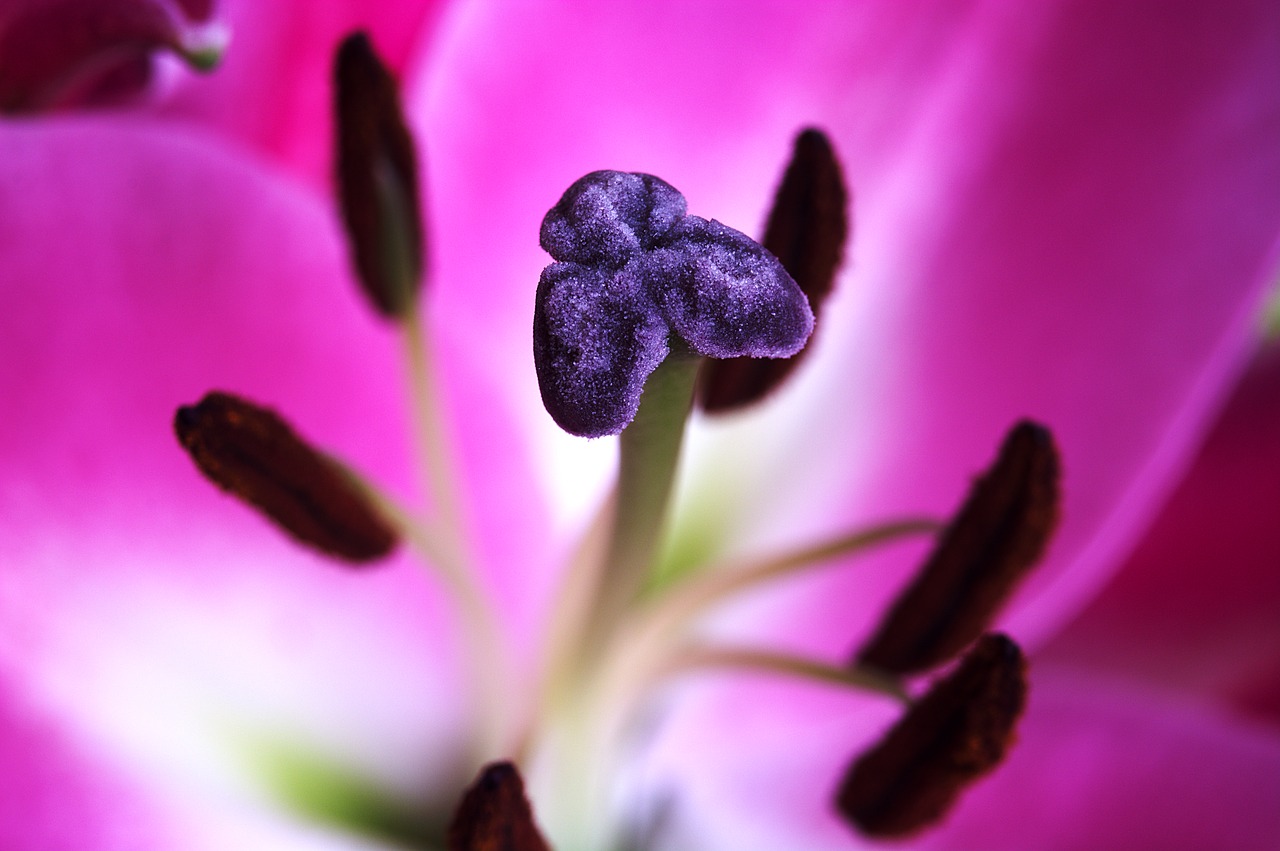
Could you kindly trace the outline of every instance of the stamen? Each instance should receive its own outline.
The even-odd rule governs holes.
[[[489,599],[475,578],[454,448],[450,443],[433,352],[417,306],[424,273],[424,230],[414,143],[406,125],[395,82],[362,32],[344,38],[334,59],[338,170],[340,203],[361,284],[380,312],[396,322],[402,335],[421,481],[435,514],[420,524],[393,506],[383,507],[425,554],[456,599],[461,628],[469,651],[476,730],[474,749],[480,761],[505,752],[510,707],[506,697],[510,668],[500,625]]]
[[[625,658],[618,662],[642,678],[678,658],[682,650],[680,645],[699,616],[725,601],[793,575],[825,565],[838,564],[837,558],[852,555],[908,538],[936,532],[941,524],[929,519],[906,519],[860,530],[786,554],[741,565],[711,566],[648,601],[645,607],[631,616],[620,628],[619,644],[626,646]],[[863,669],[851,668],[860,674]]]
[[[396,320],[403,335],[406,369],[425,494],[431,499],[438,514],[433,536],[449,544],[451,559],[466,561],[460,493],[453,455],[447,438],[431,347],[416,304],[423,277],[423,213],[419,191],[415,146],[401,110],[396,82],[374,52],[367,36],[358,32],[346,37],[339,45],[334,61],[338,169],[340,204],[362,288],[384,315]]]
[[[667,674],[676,674],[709,669],[726,668],[788,676],[887,696],[905,704],[910,698],[899,681],[872,670],[831,665],[809,658],[759,648],[720,646],[696,646],[687,649],[672,659]]]
[[[360,283],[376,308],[388,318],[402,317],[412,311],[422,280],[424,265],[424,241],[415,146],[407,128],[394,79],[375,53],[365,33],[356,33],[343,40],[335,57],[334,76],[336,92],[337,174],[341,210]]]
[[[739,565],[719,565],[707,567],[696,576],[684,581],[662,600],[661,606],[669,609],[678,607],[684,620],[732,596],[805,571],[836,563],[837,559],[858,554],[889,543],[938,532],[943,527],[939,521],[926,518],[908,518],[861,529],[787,553]]]
[[[610,644],[601,652],[599,638],[589,647],[606,661],[600,679],[608,696],[606,703],[624,715],[635,709],[649,687],[666,675],[698,667],[748,667],[843,684],[897,696],[903,694],[897,678],[866,668],[832,667],[811,659],[800,659],[765,650],[719,647],[690,646],[686,643],[696,619],[710,608],[740,592],[744,592],[799,571],[812,568],[841,555],[849,555],[912,536],[935,532],[940,524],[927,520],[906,520],[872,527],[785,555],[737,567],[712,567],[651,599],[640,610],[623,610],[606,619],[615,633]],[[597,629],[593,637],[605,631]]]
[[[1009,432],[991,469],[974,484],[966,500],[913,583],[900,596],[872,638],[857,655],[857,663],[895,674],[918,673],[952,658],[985,629],[1022,579],[1041,558],[1058,521],[1060,501],[1060,458],[1050,431],[1037,424],[1023,420]]]
[[[815,128],[806,128],[795,140],[792,157],[776,194],[761,244],[777,257],[807,297],[816,317],[833,289],[849,233],[848,194],[842,171],[827,135]],[[698,401],[703,410],[710,414],[727,413],[755,404],[773,392],[790,376],[807,351],[808,346],[789,359],[738,358],[707,363],[700,380]]]
[[[416,447],[421,481],[424,492],[432,501],[436,514],[431,526],[439,539],[449,542],[452,558],[465,563],[470,557],[466,534],[466,521],[463,515],[461,479],[445,416],[439,377],[432,343],[417,310],[411,310],[399,320],[403,341],[403,349],[412,417],[412,432]]]
[[[448,831],[447,848],[451,851],[550,851],[550,847],[538,829],[518,771],[509,761],[487,765],[464,795]]]
[[[210,392],[197,405],[178,408],[174,422],[176,436],[204,475],[214,483],[262,512],[295,539],[335,558],[354,563],[368,563],[386,557],[397,544],[398,537],[362,493],[327,458],[305,442],[274,412],[227,393]]]
[[[776,259],[748,237],[716,221],[685,215],[685,201],[676,189],[652,175],[599,171],[580,178],[548,213],[541,228],[541,243],[557,262],[543,270],[535,299],[534,358],[544,405],[559,425],[573,434],[590,437],[620,433],[636,414],[647,378],[675,347],[710,357],[787,357],[799,350],[812,332],[813,315],[802,292]]]
[[[837,809],[866,835],[883,838],[906,837],[938,821],[946,814],[963,790],[1000,764],[1012,743],[1014,726],[1024,709],[1027,689],[1025,660],[1019,647],[1004,635],[989,634],[980,639],[957,669],[923,696],[872,750],[860,757],[845,776],[837,796]]]

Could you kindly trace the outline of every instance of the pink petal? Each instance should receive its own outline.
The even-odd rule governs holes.
[[[194,47],[199,39],[197,23],[208,20],[211,10],[209,2],[186,0],[180,13],[164,0],[16,0],[0,13],[0,112],[18,113],[106,103],[121,100],[144,89],[153,74],[153,54],[167,50],[180,52]]]
[[[5,679],[0,679],[0,778],[0,846],[11,851],[67,851],[88,847],[110,851],[117,849],[164,849],[173,847],[173,825],[148,808],[145,799],[128,779],[103,768],[99,759],[87,754],[20,700]]]
[[[250,851],[370,851],[383,846],[361,842],[231,800],[182,798],[172,783],[149,782],[132,768],[125,770],[82,741],[76,740],[50,713],[27,702],[5,677],[0,685],[0,843],[6,851],[155,851],[224,851],[228,848]]]
[[[395,792],[420,799],[448,768],[463,719],[451,613],[408,555],[368,572],[350,572],[296,549],[268,524],[203,481],[170,432],[173,410],[218,386],[276,407],[302,431],[402,493],[412,489],[399,356],[392,332],[375,319],[350,280],[333,218],[310,194],[203,140],[158,125],[98,119],[0,126],[0,281],[0,313],[5,325],[0,390],[10,412],[0,429],[0,661],[27,695],[48,706],[111,757],[177,783],[240,791],[259,771],[252,761],[263,743],[305,748],[362,771]],[[537,503],[515,497],[530,492],[520,443],[507,429],[500,404],[476,411],[486,380],[470,352],[447,339],[449,388],[476,429],[460,430],[465,481],[481,481],[477,499],[496,501],[484,488],[505,489],[504,516],[473,517],[485,536],[484,554],[508,570],[517,550],[533,571],[546,555]]]
[[[1176,491],[1116,578],[1083,614],[1045,648],[1044,655],[1058,663],[1198,695],[1203,699],[1220,698],[1280,722],[1280,570],[1280,530],[1275,510],[1280,501],[1280,348],[1273,343],[1259,354]]]
[[[291,0],[18,0],[0,14],[0,112],[21,112],[133,102],[145,90],[162,95],[142,108],[172,118],[193,121],[234,143],[249,146],[290,173],[326,191],[331,171],[331,69],[333,54],[341,37],[361,28],[370,32],[382,56],[397,73],[405,71],[428,45],[445,0],[364,3],[347,0],[319,3]],[[162,50],[205,50],[216,45],[223,56],[212,74],[157,74],[153,55]]]
[[[1272,849],[1280,843],[1280,737],[1271,731],[1217,713],[1196,711],[1137,692],[1110,690],[1094,681],[1068,679],[1047,667],[1035,670],[1030,712],[1022,727],[1021,743],[998,773],[976,789],[944,829],[925,847],[1005,849],[1149,848],[1192,851],[1205,848]]]
[[[1030,9],[995,2],[968,6],[758,4],[728,15],[719,6],[487,4],[454,15],[426,79],[421,107],[433,157],[440,302],[455,322],[489,339],[511,376],[511,391],[541,428],[550,477],[579,467],[540,412],[526,352],[533,283],[546,259],[533,243],[540,217],[571,181],[593,168],[656,172],[690,197],[690,211],[750,230],[757,224],[793,133],[805,123],[825,125],[841,150],[857,200],[852,264],[802,380],[766,414],[713,430],[694,446],[695,471],[711,484],[694,503],[699,532],[723,548],[758,551],[900,512],[949,512],[1013,419],[1032,415],[1059,434],[1068,470],[1066,519],[1051,558],[1017,608],[1012,628],[1024,639],[1047,633],[1106,577],[1241,365],[1280,226],[1280,90],[1271,83],[1280,72],[1280,9],[1268,2],[1164,5],[1157,16],[1112,3],[1068,2]],[[901,571],[858,572],[807,599],[807,644],[842,648],[901,580]]]
[[[186,13],[192,19],[198,21],[206,21],[210,19],[213,14],[217,0],[174,0]]]
[[[444,0],[386,0],[374,3],[351,0],[318,3],[305,0],[226,0],[220,4],[232,37],[222,64],[213,74],[188,81],[161,110],[164,115],[193,120],[238,143],[247,145],[290,173],[327,192],[331,171],[331,69],[333,54],[340,39],[357,28],[369,31],[381,56],[398,73],[405,71],[418,51],[429,45],[434,27],[445,5]]]
[[[1274,733],[1213,713],[1199,712],[1137,692],[1109,691],[1093,682],[1074,680],[1053,669],[1035,667],[1028,713],[1020,725],[1019,741],[1005,765],[971,789],[941,827],[906,847],[949,849],[1076,849],[1080,848],[1185,849],[1215,848],[1270,849],[1280,842],[1280,742]],[[831,792],[847,761],[893,713],[868,711],[852,698],[824,695],[801,703],[807,708],[768,719],[750,703],[737,706],[754,721],[725,735],[717,725],[691,725],[667,747],[691,749],[706,761],[686,769],[675,789],[676,847],[746,851],[782,848],[845,849],[864,846],[830,811]]]

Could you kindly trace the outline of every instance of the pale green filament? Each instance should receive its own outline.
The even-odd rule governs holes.
[[[458,603],[461,624],[471,660],[483,668],[469,672],[472,682],[474,710],[479,724],[474,738],[478,764],[506,754],[511,733],[509,686],[513,677],[500,623],[490,600],[477,583],[462,508],[463,493],[441,401],[439,378],[417,306],[413,303],[401,319],[419,463],[424,488],[436,511],[426,525],[431,540],[439,542],[434,556]]]
[[[472,703],[477,721],[472,760],[477,765],[509,753],[512,722],[508,692],[512,672],[500,624],[490,601],[476,581],[468,564],[457,557],[455,545],[439,538],[436,527],[425,525],[394,499],[340,461],[334,460],[336,464],[354,486],[359,489],[374,508],[420,555],[419,561],[428,574],[440,580],[457,605],[467,658],[466,669],[471,680]]]
[[[864,691],[879,693],[903,703],[910,703],[910,697],[899,680],[864,668],[832,665],[804,657],[757,648],[706,645],[689,647],[673,657],[664,673],[669,676],[719,669],[732,669],[789,676]]]
[[[839,557],[863,553],[894,542],[934,533],[942,526],[938,521],[920,518],[886,523],[853,532],[786,554],[735,567],[725,566],[709,568],[673,587],[665,594],[630,612],[625,623],[618,626],[610,679],[649,681],[673,664],[680,654],[691,628],[700,616],[717,605],[767,584],[819,566],[834,564]]]
[[[437,374],[430,344],[415,304],[400,320],[413,420],[413,429],[424,493],[434,506],[436,514],[431,526],[445,540],[457,559],[466,561],[465,530],[461,507],[462,491],[444,417]]]
[[[934,533],[943,525],[933,519],[907,519],[864,529],[786,554],[738,567],[710,568],[670,588],[667,593],[629,612],[624,621],[616,626],[613,640],[601,654],[603,662],[595,684],[598,702],[626,718],[638,709],[648,690],[670,673],[693,667],[749,667],[759,671],[804,677],[842,686],[901,697],[901,687],[892,681],[863,670],[849,669],[837,674],[836,669],[819,661],[756,650],[699,648],[690,649],[688,642],[691,626],[712,607],[768,583],[826,564],[838,563],[836,558],[865,552],[893,542]]]
[[[943,522],[928,518],[906,518],[861,529],[787,553],[738,565],[727,564],[708,568],[672,587],[668,593],[653,600],[642,616],[650,620],[649,631],[670,634],[678,631],[709,608],[740,593],[816,568],[837,563],[839,558],[862,553],[880,546],[906,539],[935,534],[943,528]]]

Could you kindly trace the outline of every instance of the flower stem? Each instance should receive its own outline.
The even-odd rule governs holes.
[[[575,556],[566,579],[566,608],[556,612],[567,620],[556,624],[544,675],[539,713],[523,747],[529,750],[535,740],[570,757],[558,767],[550,791],[548,817],[558,826],[562,847],[588,849],[611,847],[611,755],[628,717],[611,701],[620,696],[629,706],[631,691],[610,677],[616,667],[610,656],[617,651],[615,632],[638,601],[656,559],[672,493],[700,359],[688,351],[672,352],[648,379],[634,421],[621,433],[619,475],[602,523],[596,524]]]
[[[673,352],[648,379],[635,420],[621,433],[619,474],[612,532],[599,575],[582,646],[602,646],[614,627],[637,600],[655,561],[673,487],[700,359],[687,352]]]

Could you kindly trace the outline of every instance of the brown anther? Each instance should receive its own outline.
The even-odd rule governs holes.
[[[903,838],[919,831],[941,820],[966,788],[994,769],[1004,758],[1014,742],[1014,728],[1025,707],[1027,687],[1025,658],[1016,644],[1002,634],[983,635],[959,666],[910,708],[877,745],[857,759],[845,775],[836,798],[837,810],[864,834],[880,838]]]
[[[197,405],[179,407],[173,423],[178,439],[207,479],[261,511],[295,539],[333,557],[354,563],[372,562],[389,554],[398,542],[395,532],[384,522],[355,487],[328,459],[305,443],[276,413],[229,394],[211,391]]]
[[[448,851],[551,851],[538,829],[518,771],[511,762],[496,762],[484,767],[477,779],[465,794],[448,829],[447,840]]]
[[[402,317],[412,306],[422,282],[424,263],[424,243],[417,160],[414,145],[404,117],[395,80],[377,56],[365,33],[355,33],[342,40],[335,57],[334,72],[336,115],[336,162],[340,207],[360,283],[378,310],[390,318]]]
[[[1045,427],[1023,420],[1008,433],[993,466],[975,482],[968,496],[913,582],[902,592],[874,635],[857,655],[857,664],[893,674],[911,674],[925,671],[954,657],[988,627],[1017,585],[1041,559],[1059,518],[1061,461],[1053,437]]]
[[[836,274],[842,262],[849,230],[848,195],[843,174],[829,139],[819,129],[807,128],[795,139],[792,157],[775,197],[761,244],[778,258],[808,298],[816,318],[824,302],[834,287]],[[759,402],[779,387],[797,366],[807,348],[790,359],[742,358],[708,361],[703,367],[698,393],[699,405],[709,413],[728,413]]]

